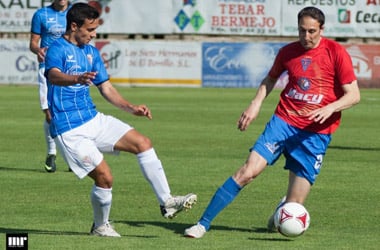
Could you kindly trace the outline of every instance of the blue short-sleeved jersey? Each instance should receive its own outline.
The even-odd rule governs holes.
[[[64,11],[61,12],[56,10],[50,4],[49,6],[38,9],[34,14],[32,18],[31,29],[32,33],[40,35],[41,37],[40,48],[47,47],[56,39],[60,37],[65,33],[66,29],[66,15],[71,6],[71,5]]]
[[[58,86],[48,80],[48,101],[49,109],[52,115],[52,120],[50,126],[50,132],[53,137],[75,128],[85,123],[93,118],[98,113],[90,95],[89,86],[82,84],[77,84],[69,86]],[[97,72],[96,78],[93,81],[94,85],[98,85],[108,80],[109,76],[98,51],[94,46],[88,45],[76,46],[62,37],[51,44],[47,52],[45,60],[45,76],[53,68],[57,68],[62,72],[69,75],[80,75],[86,72]]]

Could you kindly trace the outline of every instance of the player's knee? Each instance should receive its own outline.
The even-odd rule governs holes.
[[[233,175],[233,177],[238,184],[242,186],[244,186],[248,184],[254,180],[261,172],[258,168],[256,168],[253,166],[246,163]]]
[[[95,180],[95,185],[102,188],[112,188],[113,182],[113,176],[111,175],[99,175],[101,176],[97,176],[97,178]]]
[[[111,188],[113,184],[113,177],[109,169],[101,168],[99,165],[98,167],[88,174],[88,176],[94,180],[96,186],[103,188]]]
[[[152,149],[152,144],[151,140],[148,137],[142,136],[137,140],[136,146],[137,150],[136,154],[137,153],[145,152],[145,151],[150,149],[151,147]]]

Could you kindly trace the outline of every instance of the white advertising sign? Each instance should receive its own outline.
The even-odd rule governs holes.
[[[326,20],[325,25],[324,35],[328,37],[380,37],[380,2],[377,0],[280,0],[283,2],[282,7],[282,16],[287,18],[283,18],[281,35],[286,36],[297,36],[298,32],[297,21],[297,13],[303,8],[307,6],[314,6],[320,9],[324,12]]]
[[[0,39],[0,58],[3,58],[0,61],[0,84],[18,83],[19,84],[37,84],[37,77],[38,65],[36,56],[29,51],[29,45],[28,41],[23,40],[5,39]]]
[[[111,77],[111,81],[115,83],[133,84],[166,85],[179,85],[200,86],[201,82],[201,43],[197,42],[189,42],[173,41],[169,42],[159,41],[133,41],[106,40],[95,42],[95,46],[99,49]]]
[[[380,37],[380,2],[376,0],[209,0],[205,1],[195,0],[162,0],[158,1],[144,0],[72,0],[71,3],[82,2],[87,2],[96,8],[101,14],[101,24],[97,33],[110,34],[196,34],[234,35],[287,36],[297,36],[297,12],[307,6],[315,6],[323,10],[326,16],[325,36],[334,37],[362,37],[375,38]],[[35,11],[39,8],[49,5],[52,0],[0,0],[0,32],[30,32],[31,19]]]
[[[101,25],[98,30],[99,33],[122,34],[122,33],[133,34],[168,34],[172,33],[173,22],[170,18],[173,10],[172,0],[162,0],[158,1],[146,0],[102,0],[94,1],[88,0],[88,2],[97,8],[101,14]]]
[[[191,0],[187,1],[176,1],[174,6],[175,12],[174,20],[176,25],[176,32],[185,33],[218,34],[258,35],[280,35],[281,19],[281,3],[277,1],[259,0],[243,0],[239,1],[233,0],[224,0],[202,1]]]
[[[197,87],[201,86],[201,43],[195,42],[178,42],[132,41],[105,40],[92,42],[100,51],[103,61],[104,61],[112,82],[116,84],[167,86],[184,86]],[[0,39],[0,57],[7,60],[0,60],[0,84],[37,84],[37,79],[38,65],[36,56],[29,51],[29,43],[27,40],[5,39]]]

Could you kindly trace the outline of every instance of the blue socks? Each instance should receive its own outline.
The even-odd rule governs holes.
[[[205,227],[206,231],[208,231],[211,223],[214,218],[226,207],[232,202],[239,193],[242,188],[234,181],[232,177],[229,177],[226,181],[215,193],[208,206],[204,212],[199,222],[203,226]]]

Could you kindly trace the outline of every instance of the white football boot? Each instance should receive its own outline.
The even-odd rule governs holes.
[[[206,232],[206,230],[204,226],[199,223],[197,223],[197,224],[185,230],[184,235],[185,236],[191,238],[202,238]]]
[[[120,234],[115,231],[113,227],[108,223],[106,223],[100,226],[95,228],[93,223],[90,233],[91,234],[96,236],[113,237],[121,237]]]
[[[183,210],[187,211],[187,210],[191,209],[193,205],[197,202],[197,197],[195,194],[191,193],[184,196],[174,196],[168,199],[163,206],[160,206],[161,214],[166,218],[172,219],[173,218],[180,212]]]

